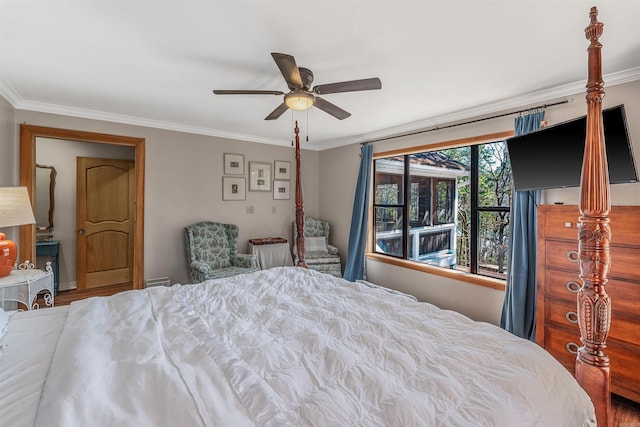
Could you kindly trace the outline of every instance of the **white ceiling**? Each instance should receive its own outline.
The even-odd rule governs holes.
[[[596,5],[605,29],[602,37],[605,84],[615,84],[640,78],[640,1],[602,0],[516,0],[334,1],[330,0],[120,1],[0,1],[0,93],[18,109],[65,114],[266,143],[291,144],[292,120],[299,120],[311,148],[322,149],[419,129],[585,91],[588,40],[584,36],[590,7]],[[270,52],[293,54],[299,66],[310,68],[315,74],[314,85],[372,77],[382,79],[382,90],[324,95],[325,99],[353,114],[342,122],[316,108],[303,112],[287,112],[274,122],[263,119],[282,102],[281,96],[253,95],[220,96],[212,94],[212,89],[247,89],[288,91],[285,83]]]

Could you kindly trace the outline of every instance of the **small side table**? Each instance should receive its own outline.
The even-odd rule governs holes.
[[[0,278],[0,301],[14,301],[23,304],[29,310],[41,308],[36,301],[37,295],[44,291],[47,292],[44,296],[44,302],[47,307],[52,307],[54,304],[54,293],[53,274],[50,262],[47,262],[45,271],[39,269],[35,269],[33,264],[28,261],[26,261],[20,265],[18,269],[14,270],[7,276]]]
[[[257,255],[259,267],[263,270],[278,266],[293,266],[292,258],[289,245],[286,239],[277,237],[273,238],[249,239],[249,252]]]

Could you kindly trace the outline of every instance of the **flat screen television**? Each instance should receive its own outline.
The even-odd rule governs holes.
[[[580,182],[586,134],[586,116],[578,118],[507,139],[507,146],[511,163],[514,188],[518,191],[571,187],[580,187]],[[624,105],[603,109],[603,122],[610,182],[611,184],[637,182],[638,177],[634,162],[632,147],[627,127]]]

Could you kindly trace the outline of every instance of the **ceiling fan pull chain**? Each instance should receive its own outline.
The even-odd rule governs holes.
[[[291,112],[291,125],[290,129],[292,129],[294,128],[293,123],[293,109]],[[294,144],[294,133],[292,130],[291,139],[291,145],[293,148]]]

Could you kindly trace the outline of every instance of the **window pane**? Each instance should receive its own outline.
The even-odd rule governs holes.
[[[403,204],[404,182],[404,157],[394,157],[375,160],[375,194],[374,203],[380,205],[396,205]]]
[[[402,208],[376,207],[375,212],[376,223],[375,236],[376,246],[375,251],[381,253],[403,257],[403,239]]]
[[[470,206],[462,206],[459,202],[458,207],[457,221],[456,228],[456,269],[463,271],[469,272],[471,263],[471,231],[471,221]]]
[[[441,224],[452,223],[454,222],[455,200],[455,180],[444,180],[440,179],[436,181],[435,215],[434,224]]]
[[[411,180],[410,200],[409,209],[410,227],[413,227],[425,225],[431,225],[431,179],[426,177],[416,177],[412,175]]]
[[[479,206],[496,206],[505,207],[510,206],[511,202],[512,176],[510,163],[507,149],[507,145],[505,141],[481,145],[479,145],[479,197],[478,202]]]
[[[508,244],[510,212],[481,212],[479,216],[478,245],[478,273],[481,274],[499,278],[506,279],[507,272]]]

